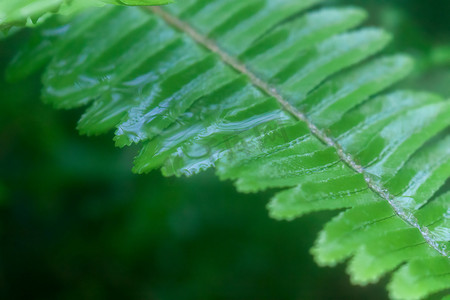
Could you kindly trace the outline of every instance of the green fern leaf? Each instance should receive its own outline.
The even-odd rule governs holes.
[[[357,28],[367,15],[356,7],[311,10],[319,1],[218,0],[214,1],[185,0],[162,9],[129,9],[107,8],[85,12],[67,25],[54,21],[43,24],[26,49],[19,53],[9,69],[10,79],[19,79],[45,66],[43,100],[60,108],[72,108],[89,104],[77,127],[83,134],[96,135],[115,129],[115,145],[124,146],[141,142],[143,146],[135,161],[134,172],[142,173],[161,168],[165,175],[191,175],[214,166],[220,179],[233,180],[240,191],[252,192],[281,187],[267,206],[273,218],[289,220],[314,211],[345,209],[325,226],[312,251],[319,265],[334,265],[351,257],[348,269],[352,282],[359,284],[375,282],[389,272],[395,271],[388,288],[393,298],[406,299],[420,298],[450,287],[450,262],[447,248],[450,240],[448,217],[450,194],[445,184],[450,176],[450,102],[430,93],[408,91],[382,92],[407,75],[412,68],[412,61],[405,55],[372,57],[385,47],[391,36],[377,28]]]

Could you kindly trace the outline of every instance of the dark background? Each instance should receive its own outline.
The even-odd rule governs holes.
[[[317,233],[333,213],[314,214],[292,222],[279,222],[269,219],[265,206],[272,193],[249,195],[237,193],[230,182],[219,182],[211,171],[188,179],[164,178],[157,172],[139,176],[131,173],[132,160],[137,148],[119,149],[113,147],[112,135],[90,138],[79,136],[74,127],[82,111],[57,111],[39,101],[40,80],[38,74],[33,78],[14,84],[0,81],[0,299],[382,299],[386,299],[385,282],[364,288],[350,285],[344,264],[334,268],[318,268],[309,252]],[[395,34],[396,38],[388,50],[407,52],[417,58],[416,72],[401,87],[431,90],[450,97],[450,1],[407,0],[387,1],[339,0],[329,2],[336,5],[351,4],[366,7],[372,15],[367,24],[382,26]],[[27,31],[0,42],[0,73],[4,72],[5,66],[27,36]]]

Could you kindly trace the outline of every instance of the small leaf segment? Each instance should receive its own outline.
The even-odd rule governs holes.
[[[22,27],[23,26],[32,26],[37,23],[40,19],[47,17],[52,14],[57,13],[68,15],[92,6],[102,6],[107,3],[109,4],[135,6],[163,5],[172,2],[171,0],[0,0],[0,30],[6,33],[14,26]]]

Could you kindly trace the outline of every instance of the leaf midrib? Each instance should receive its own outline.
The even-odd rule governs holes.
[[[277,88],[268,83],[263,80],[250,70],[248,69],[246,65],[223,50],[212,40],[201,34],[197,31],[189,24],[170,14],[158,7],[145,7],[144,10],[151,12],[162,18],[168,25],[186,34],[196,42],[220,57],[222,61],[240,73],[248,77],[251,83],[263,91],[270,96],[276,99],[284,110],[299,120],[305,122],[311,133],[323,143],[335,149],[341,160],[356,172],[362,174],[369,188],[380,197],[388,202],[397,216],[412,227],[418,229],[427,244],[435,250],[442,256],[449,257],[449,254],[444,250],[440,248],[438,242],[431,237],[428,228],[420,225],[418,221],[413,215],[406,212],[400,207],[394,203],[395,196],[390,193],[386,188],[378,184],[369,174],[365,172],[363,167],[357,163],[355,159],[349,154],[344,151],[341,145],[321,130],[302,112],[298,110],[287,101],[278,90]]]

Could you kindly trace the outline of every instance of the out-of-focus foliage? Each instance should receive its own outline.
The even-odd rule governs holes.
[[[71,14],[92,6],[102,6],[106,3],[118,5],[160,5],[170,3],[170,0],[0,0],[0,31],[6,31],[15,26],[33,25],[41,18],[54,13],[60,13],[66,15],[70,15]]]
[[[446,49],[445,45],[440,47],[430,47],[430,53],[426,53],[426,51],[421,52],[417,56],[422,59],[419,66],[428,66],[429,61],[430,62],[429,66],[434,65],[434,66],[439,65],[445,67],[445,61],[447,60],[446,55]],[[398,278],[394,283],[395,284],[400,283],[400,289],[409,285],[413,285],[420,290],[421,286],[416,284],[419,282],[409,281],[404,281],[405,278],[410,279],[415,279],[410,276],[401,276],[407,273],[402,269]],[[377,252],[373,253],[365,253],[363,250],[356,258],[355,256],[355,260],[364,263],[370,261],[371,257],[381,254]],[[443,265],[441,264],[432,262],[426,264],[421,267],[417,267],[412,264],[411,270],[419,270],[418,274],[420,279],[421,273],[423,271],[424,267],[433,266],[433,263],[437,265]],[[424,87],[423,77],[422,80],[416,79],[418,84]],[[375,249],[382,249],[387,245],[376,245]],[[414,292],[414,289],[405,290],[403,293]],[[418,79],[423,73],[418,71],[416,75]],[[398,240],[398,236],[393,236],[392,239],[393,241]],[[439,86],[434,81],[430,86]],[[350,268],[354,267],[351,263]],[[439,78],[442,78],[442,76],[438,75]],[[1,188],[0,190],[0,198],[1,196]],[[366,258],[361,260],[361,257]],[[281,298],[279,297],[271,297],[274,298]],[[327,296],[322,295],[323,298]],[[2,194],[8,194],[7,192]],[[394,43],[394,47],[396,47]],[[412,167],[414,167],[414,163],[413,165]],[[410,167],[412,166],[407,166]],[[400,242],[401,244],[401,239]]]

